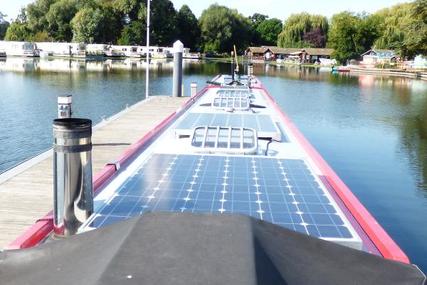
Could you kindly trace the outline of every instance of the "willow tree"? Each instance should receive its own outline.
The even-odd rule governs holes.
[[[380,28],[381,32],[381,36],[376,40],[375,44],[375,48],[396,50],[399,54],[404,55],[406,49],[403,45],[409,29],[409,26],[412,20],[411,17],[411,3],[405,3],[381,10],[374,14],[381,18]]]
[[[313,15],[306,13],[302,13],[298,14],[293,14],[285,21],[282,32],[278,35],[278,45],[282,47],[324,47],[326,43],[326,39],[329,27],[327,18],[325,16],[317,15]],[[317,37],[323,37],[323,40],[318,41]]]

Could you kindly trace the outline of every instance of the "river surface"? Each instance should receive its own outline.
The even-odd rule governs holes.
[[[411,260],[427,272],[427,82],[395,77],[356,76],[332,74],[326,70],[310,68],[290,67],[278,67],[270,65],[255,65],[254,71],[283,109],[296,124],[308,139],[392,237],[409,256]],[[12,58],[0,61],[0,173],[49,148],[52,143],[51,124],[57,113],[56,101],[58,95],[72,94],[74,116],[90,118],[96,123],[143,99],[145,91],[145,73],[142,62],[125,61],[88,62],[64,60],[48,60]],[[185,62],[184,93],[188,95],[190,82],[197,82],[199,87],[218,73],[228,73],[229,65],[217,62]],[[152,62],[150,66],[150,95],[165,95],[171,93],[172,62]]]

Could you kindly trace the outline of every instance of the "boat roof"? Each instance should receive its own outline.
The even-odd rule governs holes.
[[[166,128],[159,137],[118,171],[100,190],[94,200],[94,212],[79,231],[84,232],[149,212],[181,212],[227,214],[243,214],[309,235],[357,249],[378,253],[347,209],[331,190],[331,185],[324,180],[325,175],[307,151],[301,146],[301,142],[275,107],[258,79],[250,77],[242,77],[236,82],[229,76],[221,76],[215,79],[214,83],[193,99],[193,104]]]

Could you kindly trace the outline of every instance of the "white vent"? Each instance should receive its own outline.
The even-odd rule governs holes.
[[[256,130],[247,128],[211,126],[203,126],[199,127],[196,127],[191,138],[191,145],[199,151],[211,153],[221,153],[244,154],[254,154],[257,150],[257,134]]]

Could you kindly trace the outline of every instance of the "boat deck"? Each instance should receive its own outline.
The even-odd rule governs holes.
[[[53,203],[53,175],[51,150],[35,158],[30,160],[11,170],[0,175],[0,249],[5,247],[28,228],[52,209]],[[114,161],[131,145],[150,132],[169,115],[175,112],[189,98],[175,98],[163,96],[155,96],[139,103],[97,125],[93,135],[93,170],[95,174],[100,172],[106,164]]]
[[[374,252],[363,240],[348,218],[345,212],[336,201],[321,178],[324,175],[301,146],[297,139],[273,107],[255,78],[252,84],[256,88],[220,86],[212,86],[196,100],[190,108],[162,133],[160,137],[126,167],[122,167],[95,198],[95,212],[81,228],[83,232],[151,211],[164,211],[223,214],[234,213],[252,216],[300,232],[354,248]],[[221,77],[217,81],[224,83],[225,77]]]

